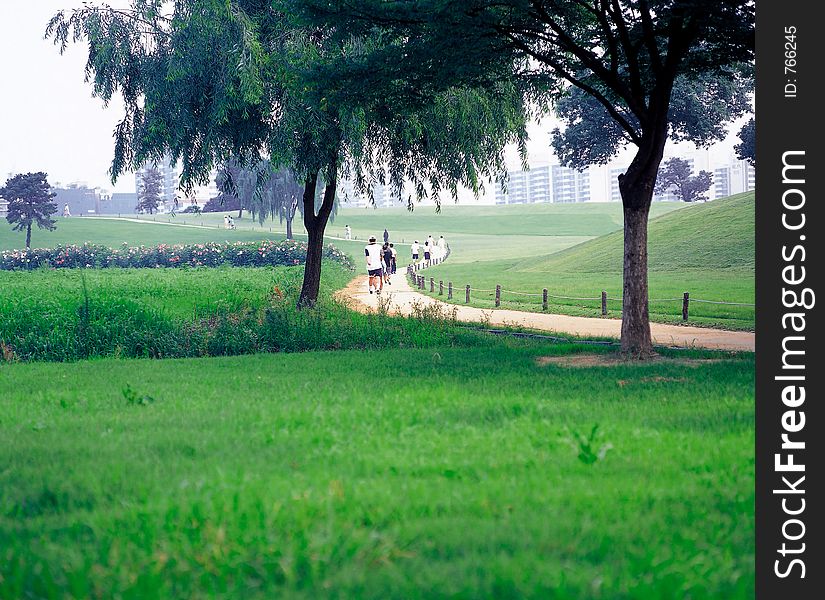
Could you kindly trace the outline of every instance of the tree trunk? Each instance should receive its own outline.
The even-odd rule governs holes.
[[[647,223],[659,166],[664,148],[665,137],[660,135],[660,139],[649,140],[642,146],[625,174],[618,176],[623,205],[624,227],[623,283],[623,298],[621,340],[621,352],[638,358],[646,358],[653,354],[649,317]]]
[[[298,202],[298,198],[293,198],[290,204],[286,210],[286,236],[288,240],[292,240],[293,236],[292,223],[297,210]]]
[[[623,270],[623,304],[621,338],[621,352],[641,357],[652,354],[652,344],[649,320],[648,293],[647,225],[649,210],[649,205],[642,207],[624,207],[624,247]]]
[[[243,212],[243,208],[242,205],[239,209],[238,216],[236,217],[240,220],[242,217]]]
[[[26,244],[26,248],[29,249],[31,244],[31,222],[29,222],[27,226]]]
[[[307,178],[303,195],[304,211],[304,223],[308,236],[307,253],[303,283],[298,303],[298,309],[314,306],[317,302],[319,292],[324,233],[334,202],[337,180],[334,175],[325,185],[323,202],[316,216],[315,209],[315,195],[318,173],[314,173]],[[334,167],[330,170],[335,171]]]

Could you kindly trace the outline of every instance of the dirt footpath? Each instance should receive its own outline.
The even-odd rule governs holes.
[[[385,285],[381,296],[384,302],[389,302],[389,313],[409,315],[414,304],[422,306],[437,304],[450,313],[456,309],[458,320],[466,322],[483,322],[499,326],[519,326],[540,331],[575,335],[585,337],[599,337],[620,338],[621,323],[619,319],[580,317],[499,309],[485,309],[445,303],[419,293],[411,288],[404,272],[400,271],[392,279],[392,285]],[[755,351],[755,333],[651,323],[651,332],[655,345],[692,347],[744,351]],[[359,276],[345,288],[337,293],[337,297],[346,300],[352,308],[363,312],[378,309],[378,295],[368,293],[367,276]]]

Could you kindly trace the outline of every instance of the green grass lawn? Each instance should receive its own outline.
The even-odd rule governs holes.
[[[473,598],[736,599],[754,596],[754,452],[753,355],[687,365],[672,361],[584,368],[536,364],[536,357],[580,351],[582,347],[495,339],[480,347],[407,348],[154,361],[105,359],[62,364],[0,364],[0,598]],[[599,425],[592,447],[585,438]]]
[[[58,218],[56,231],[48,231],[34,228],[32,232],[32,247],[51,248],[61,244],[81,244],[87,241],[116,248],[125,242],[132,246],[142,245],[177,244],[233,241],[257,241],[263,239],[283,239],[280,226],[272,225],[273,233],[269,233],[269,226],[234,230],[226,230],[206,220],[204,227],[190,225],[202,222],[194,220],[188,215],[179,215],[173,218],[166,215],[156,216],[157,221],[146,215],[141,215],[142,223],[110,218]],[[25,232],[15,232],[4,222],[0,222],[0,250],[20,249],[25,247]],[[163,223],[169,222],[173,225],[184,225],[184,220],[187,226],[172,226]]]
[[[649,275],[651,320],[666,322],[681,322],[682,294],[687,291],[694,300],[690,307],[690,323],[734,329],[753,330],[755,308],[697,302],[703,300],[750,304],[754,303],[754,193],[750,193],[692,206],[651,219],[649,227]],[[462,247],[456,244],[448,261],[423,273],[426,277],[453,283],[457,291],[454,301],[464,303],[464,286],[486,291],[471,292],[471,305],[493,308],[495,285],[503,286],[502,307],[541,311],[541,289],[548,288],[550,312],[592,316],[601,316],[600,291],[607,291],[610,316],[619,317],[621,311],[623,235],[620,230],[562,250],[519,260],[507,257],[467,262],[462,260]]]

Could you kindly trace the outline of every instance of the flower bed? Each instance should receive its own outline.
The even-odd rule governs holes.
[[[188,267],[213,267],[225,264],[236,266],[278,266],[303,264],[306,259],[307,247],[305,243],[292,240],[225,243],[210,242],[201,244],[144,246],[131,247],[125,243],[118,249],[87,243],[80,245],[60,245],[51,249],[12,250],[0,252],[0,270],[29,270],[40,267],[53,268],[99,268],[116,267],[129,268]],[[330,244],[324,246],[323,257],[339,263],[350,269],[355,269],[352,261],[348,256]]]

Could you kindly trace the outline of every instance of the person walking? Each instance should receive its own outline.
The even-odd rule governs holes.
[[[71,216],[70,209],[68,204],[67,202],[64,206],[63,211],[63,218],[67,218]]]
[[[389,245],[391,252],[391,274],[395,274],[397,267],[397,252],[395,248],[393,243],[390,243]]]
[[[389,233],[386,227],[383,233],[383,239],[385,244],[389,242]]]
[[[347,240],[351,240],[352,232],[351,227],[347,224],[345,227],[345,239]]]
[[[366,266],[369,277],[369,293],[380,293],[383,286],[382,277],[383,279],[382,264],[382,255],[381,248],[376,242],[375,236],[370,236],[368,245],[365,248]]]
[[[391,286],[390,276],[392,272],[392,251],[390,247],[389,243],[385,243],[382,248],[383,258],[385,267],[384,274],[384,282]]]
[[[415,240],[413,244],[411,246],[411,252],[413,261],[416,262],[419,260],[419,256],[420,248],[418,240]]]
[[[437,243],[439,250],[439,258],[442,259],[446,256],[447,245],[443,235],[441,235]]]
[[[432,254],[432,248],[429,241],[425,241],[424,246],[424,259],[427,266],[429,266]]]

